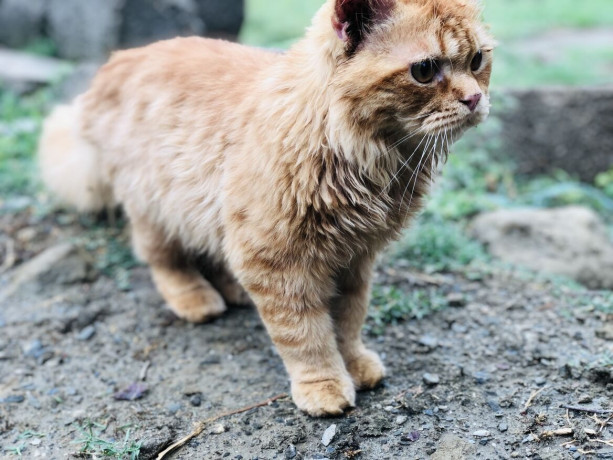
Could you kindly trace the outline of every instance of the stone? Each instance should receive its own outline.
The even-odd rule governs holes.
[[[203,35],[206,31],[205,24],[199,16],[198,5],[192,0],[126,0],[122,13],[123,17],[120,30],[119,39],[123,47],[130,47],[139,46],[162,39],[173,38],[177,36]]]
[[[80,331],[78,335],[77,334],[77,339],[81,341],[87,341],[91,340],[96,333],[96,329],[93,325],[89,325]]]
[[[407,422],[408,418],[407,416],[398,416],[397,418],[396,416],[395,423],[398,425],[402,425]]]
[[[610,240],[605,225],[597,214],[590,209],[578,206],[571,206],[553,209],[535,209],[531,208],[502,210],[479,215],[472,223],[472,234],[488,247],[490,254],[506,262],[542,272],[570,277],[592,289],[613,289],[613,244]]]
[[[0,81],[8,83],[11,86],[18,83],[49,84],[57,80],[62,76],[70,73],[71,66],[67,62],[52,58],[34,55],[27,53],[4,49],[0,49]]]
[[[43,26],[46,4],[45,0],[2,0],[0,3],[0,43],[15,48],[22,48],[41,36],[43,31]]]
[[[439,460],[462,459],[474,458],[476,451],[476,447],[468,442],[455,435],[447,433],[442,436],[435,452],[430,457],[431,460]]]
[[[79,59],[94,60],[105,56],[119,45],[119,28],[122,22],[121,15],[121,9],[124,5],[125,0],[89,0],[85,2],[81,0],[48,0],[48,14],[47,19],[49,35],[56,45],[60,56],[69,59]]]
[[[230,39],[235,39],[238,35],[244,20],[244,16],[245,0],[196,0],[200,15],[206,27],[206,31],[208,36]]]
[[[503,153],[513,158],[517,164],[519,173],[535,175],[551,173],[561,169],[584,181],[593,182],[596,175],[613,167],[613,136],[611,130],[613,123],[613,87],[599,88],[545,88],[509,91],[506,95],[507,103],[496,104],[499,108],[497,114],[502,122]]]
[[[337,428],[336,424],[332,424],[325,430],[322,437],[321,442],[326,447],[330,445],[336,434],[336,430]]]
[[[439,384],[440,382],[440,376],[436,374],[426,373],[423,375],[423,379],[424,383],[430,386],[434,386]]]
[[[487,430],[478,430],[474,432],[473,431],[473,436],[481,438],[485,438],[490,436],[492,434]]]

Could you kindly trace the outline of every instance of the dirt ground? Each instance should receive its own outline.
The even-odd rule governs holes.
[[[426,276],[382,262],[377,282],[407,291],[430,284],[445,294],[452,305],[420,320],[411,320],[387,328],[383,335],[367,337],[369,344],[381,354],[390,374],[379,389],[359,394],[356,408],[339,418],[315,419],[300,413],[288,398],[210,423],[202,434],[169,457],[176,459],[426,459],[496,459],[519,458],[548,459],[613,458],[613,426],[606,422],[613,413],[613,377],[611,372],[613,329],[611,319],[589,307],[592,299],[561,295],[556,285],[501,269],[475,281],[458,274]],[[126,291],[95,267],[88,253],[62,248],[61,243],[93,234],[68,215],[40,216],[29,210],[0,217],[0,266],[5,265],[0,280],[0,458],[102,458],[100,446],[116,453],[132,442],[141,442],[140,459],[149,459],[192,430],[193,424],[224,412],[256,404],[289,391],[288,377],[255,311],[236,307],[212,324],[195,326],[179,320],[166,310],[144,267],[129,268]],[[51,247],[56,255],[23,270],[24,262]],[[321,442],[325,432],[332,437],[327,447]],[[131,385],[132,394],[120,393]]]

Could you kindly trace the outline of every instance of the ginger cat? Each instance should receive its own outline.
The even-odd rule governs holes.
[[[419,209],[437,163],[446,157],[451,142],[487,116],[493,42],[480,20],[477,0],[328,0],[317,14],[305,38],[284,54],[203,38],[179,38],[115,54],[101,70],[89,90],[69,106],[59,107],[45,123],[39,155],[44,181],[62,199],[83,211],[121,204],[131,222],[135,253],[150,266],[155,284],[173,312],[189,321],[204,322],[223,313],[227,303],[253,301],[290,375],[293,399],[299,408],[314,416],[338,414],[355,403],[355,390],[374,388],[386,373],[380,359],[362,343],[361,331],[369,302],[370,280],[376,255],[400,233]],[[193,260],[204,255],[214,268],[205,280]]]

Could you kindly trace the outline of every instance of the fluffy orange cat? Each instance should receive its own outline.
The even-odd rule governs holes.
[[[481,23],[476,0],[328,0],[317,14],[305,38],[284,54],[201,38],[179,38],[115,54],[101,70],[89,90],[69,106],[59,107],[47,120],[39,149],[42,174],[49,187],[62,199],[82,210],[95,210],[121,204],[131,222],[135,253],[150,266],[155,284],[173,312],[188,321],[203,322],[223,313],[228,303],[254,302],[291,378],[292,395],[297,406],[311,415],[338,414],[355,403],[355,391],[376,386],[386,373],[380,359],[362,343],[361,330],[369,302],[370,281],[375,258],[416,213],[436,165],[459,135],[485,118],[489,110],[488,86],[491,70],[492,40]],[[211,272],[205,280],[194,260],[205,255]]]

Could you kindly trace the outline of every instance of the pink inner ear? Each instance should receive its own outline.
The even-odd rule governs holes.
[[[349,25],[347,22],[341,22],[335,17],[332,18],[332,23],[333,27],[336,32],[338,37],[343,41],[347,42],[349,38],[347,32]]]

